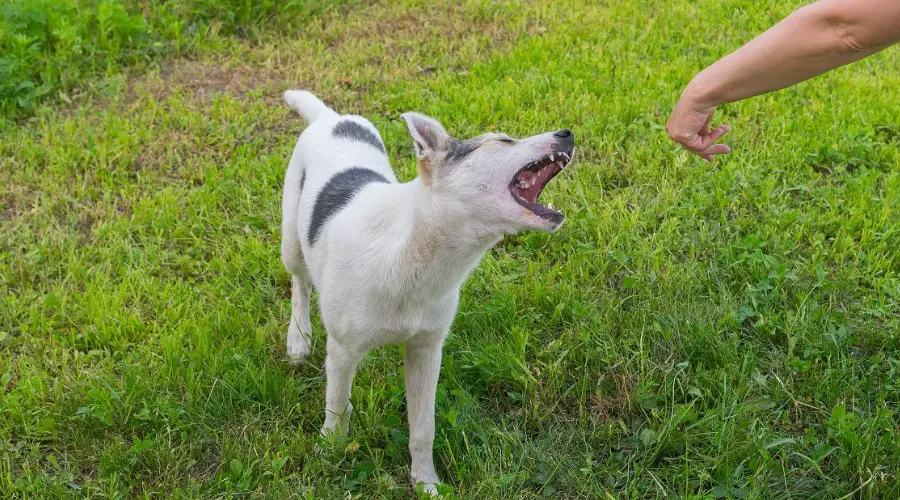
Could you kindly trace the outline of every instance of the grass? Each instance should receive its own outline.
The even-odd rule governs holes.
[[[355,379],[351,444],[317,456],[312,447],[324,413],[324,330],[315,322],[312,363],[294,370],[287,365],[283,347],[289,309],[289,281],[278,255],[280,184],[301,123],[279,100],[286,88],[311,88],[342,111],[365,114],[382,130],[389,155],[403,180],[415,175],[410,143],[398,114],[411,109],[434,115],[460,137],[494,128],[523,136],[567,126],[577,133],[577,166],[551,186],[545,198],[568,214],[567,224],[555,235],[528,233],[506,238],[482,263],[464,287],[459,315],[446,345],[437,406],[436,464],[458,498],[896,498],[900,493],[900,127],[900,52],[893,50],[786,91],[722,108],[721,121],[732,125],[734,154],[709,167],[668,142],[661,127],[688,78],[799,5],[676,0],[669,2],[433,2],[405,1],[318,8],[286,31],[282,23],[240,14],[241,1],[215,14],[242,29],[212,29],[192,43],[189,58],[158,55],[82,73],[66,86],[82,93],[71,103],[38,99],[27,121],[10,108],[0,138],[0,497],[66,497],[410,497],[401,353],[393,346],[369,354]],[[153,24],[154,3],[145,2],[141,22]]]
[[[255,39],[296,29],[312,16],[338,4],[340,0],[294,0],[290,2],[230,0],[174,0],[163,2],[143,0],[5,0],[0,9],[0,117],[22,118],[30,116],[40,104],[57,101],[70,104],[86,94],[80,85],[93,77],[116,74],[128,66],[140,69],[167,56],[187,55],[210,48],[209,40],[220,35],[239,35]]]

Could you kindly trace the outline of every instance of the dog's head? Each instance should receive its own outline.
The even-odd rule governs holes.
[[[563,213],[537,203],[538,197],[544,188],[570,161],[574,152],[574,135],[566,129],[515,140],[503,134],[489,133],[474,138],[461,140],[450,136],[438,121],[416,113],[404,113],[403,117],[412,137],[417,158],[419,178],[436,194],[461,201],[469,214],[506,232],[514,232],[526,229],[553,231],[559,228],[564,219]]]

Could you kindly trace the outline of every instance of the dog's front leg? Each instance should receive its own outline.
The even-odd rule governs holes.
[[[333,439],[339,442],[345,440],[349,433],[349,420],[352,410],[352,405],[349,399],[354,376],[359,362],[364,354],[348,348],[329,336],[326,343],[327,350],[326,363],[326,408],[325,421],[320,434],[324,437]]]
[[[443,335],[427,339],[412,339],[405,345],[405,371],[407,402],[410,429],[411,477],[413,484],[423,483],[427,493],[436,494],[435,484],[439,482],[433,463],[433,443],[435,431],[434,411],[436,388],[441,362]]]

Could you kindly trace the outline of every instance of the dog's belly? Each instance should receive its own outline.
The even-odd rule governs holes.
[[[341,300],[330,294],[320,292],[321,315],[329,335],[342,343],[350,344],[362,349],[371,349],[385,344],[402,343],[420,335],[429,335],[446,332],[453,320],[458,302],[458,294],[436,300],[424,300],[420,297],[413,300],[400,300],[393,298],[380,297],[380,299],[364,298],[352,293],[344,294],[345,299]]]
[[[381,329],[376,331],[365,347],[370,349],[376,347],[387,344],[393,344],[404,343],[420,335],[427,335],[433,332],[430,330],[420,330],[416,331],[406,330],[387,330]]]

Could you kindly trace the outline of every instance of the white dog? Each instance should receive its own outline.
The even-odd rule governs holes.
[[[367,352],[386,343],[406,343],[404,360],[410,431],[411,479],[433,494],[439,480],[433,464],[434,404],[443,343],[456,312],[462,283],[484,254],[506,234],[528,229],[555,231],[565,219],[562,213],[536,203],[541,190],[572,159],[574,140],[569,129],[518,140],[492,133],[466,140],[453,139],[437,121],[413,112],[404,114],[418,162],[418,177],[409,183],[399,183],[393,173],[378,131],[368,120],[358,116],[338,114],[306,91],[287,91],[284,100],[310,124],[298,139],[285,177],[283,201],[282,261],[292,276],[292,316],[287,336],[287,353],[293,363],[304,361],[311,349],[309,309],[311,285],[318,291],[321,316],[327,332],[325,437],[345,438],[349,428],[351,382],[358,364]]]

